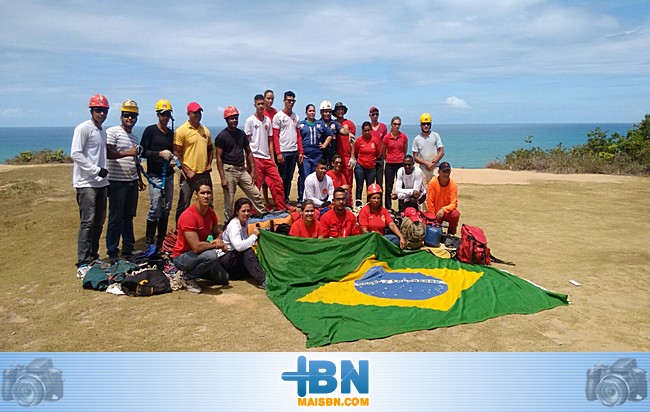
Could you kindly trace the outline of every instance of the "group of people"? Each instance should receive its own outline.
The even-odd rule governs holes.
[[[138,103],[130,99],[121,103],[121,124],[103,129],[109,108],[108,100],[101,93],[91,97],[89,104],[91,118],[75,128],[72,141],[73,177],[80,214],[77,254],[77,275],[82,278],[91,263],[99,259],[99,244],[108,205],[107,251],[110,261],[133,254],[135,246],[133,227],[139,192],[149,188],[150,206],[146,221],[146,245],[160,249],[167,231],[173,197],[175,172],[180,172],[180,186],[175,218],[179,239],[173,254],[174,262],[184,273],[188,291],[201,291],[194,279],[206,274],[216,283],[223,283],[236,272],[243,272],[253,277],[261,288],[265,286],[264,273],[250,248],[258,237],[242,229],[251,213],[261,214],[275,209],[296,212],[290,201],[293,176],[298,167],[297,202],[301,215],[291,230],[292,234],[307,237],[341,237],[369,231],[383,232],[388,228],[390,241],[404,248],[404,238],[388,213],[397,199],[399,212],[407,207],[428,208],[440,221],[449,220],[449,231],[455,233],[459,215],[457,208],[457,186],[449,177],[452,167],[446,162],[439,163],[445,152],[440,136],[431,130],[431,116],[425,112],[420,119],[421,132],[413,141],[413,156],[407,154],[408,137],[400,131],[401,120],[397,115],[391,119],[390,130],[379,120],[379,109],[370,107],[369,120],[362,124],[361,136],[357,137],[355,124],[345,117],[348,109],[341,101],[333,105],[326,99],[319,104],[320,118],[316,120],[316,106],[306,105],[303,121],[293,110],[297,98],[291,90],[284,93],[281,111],[273,109],[274,93],[269,89],[253,99],[255,112],[247,118],[243,129],[239,128],[239,110],[233,106],[225,107],[223,114],[226,126],[213,140],[209,129],[201,124],[203,108],[196,101],[186,105],[187,121],[174,130],[173,108],[168,100],[160,99],[155,106],[158,122],[147,127],[139,142],[133,131],[139,115]],[[223,234],[218,232],[218,219],[212,207],[213,187],[211,172],[215,159],[224,198],[224,220],[228,225]],[[235,200],[237,186],[247,197]],[[367,204],[362,199],[365,183]],[[146,158],[146,171],[139,162]]]

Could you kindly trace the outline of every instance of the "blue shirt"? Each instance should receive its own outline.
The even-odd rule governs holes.
[[[300,131],[304,155],[310,158],[315,158],[320,157],[322,153],[319,147],[319,143],[324,143],[327,138],[331,134],[324,122],[320,120],[316,120],[310,123],[306,119],[301,121],[297,124]]]

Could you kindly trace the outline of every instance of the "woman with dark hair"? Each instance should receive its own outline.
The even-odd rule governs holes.
[[[352,182],[348,182],[344,169],[343,162],[343,158],[338,154],[334,154],[332,157],[331,169],[327,171],[327,175],[331,177],[334,187],[342,187],[346,190],[347,202],[348,207],[352,208],[352,201],[351,188]]]
[[[355,204],[355,209],[360,209],[363,204],[361,199],[365,180],[366,188],[375,182],[376,172],[376,164],[377,160],[381,155],[381,142],[372,135],[372,124],[367,121],[362,124],[362,136],[355,141],[354,146],[354,151],[357,163],[354,171],[356,183]]]
[[[301,219],[294,221],[291,227],[289,234],[291,236],[306,238],[318,238],[321,234],[321,225],[315,216],[316,212],[315,206],[313,200],[309,199],[305,199],[302,206],[300,214],[301,214]]]
[[[228,272],[230,279],[240,279],[246,276],[251,276],[257,283],[260,289],[266,289],[266,275],[257,258],[252,248],[259,236],[259,228],[255,227],[251,235],[248,234],[248,221],[250,217],[252,209],[252,202],[247,198],[238,198],[234,205],[234,212],[226,228],[223,233],[223,241],[229,250],[224,255],[220,257],[219,262],[224,269]]]
[[[304,152],[303,162],[299,166],[302,173],[299,174],[298,185],[298,201],[300,204],[303,200],[305,179],[316,170],[318,161],[323,157],[323,150],[329,146],[332,142],[333,137],[323,121],[315,119],[316,111],[314,104],[307,104],[305,111],[306,118],[298,122],[299,138],[301,139]]]
[[[401,119],[399,116],[394,116],[391,121],[390,132],[383,137],[382,155],[386,161],[384,172],[385,176],[385,199],[384,206],[388,209],[392,209],[392,203],[391,196],[397,172],[403,165],[403,159],[406,154],[408,146],[408,136],[400,131]]]

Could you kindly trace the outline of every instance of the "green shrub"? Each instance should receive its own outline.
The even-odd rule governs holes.
[[[517,149],[506,155],[503,161],[498,159],[489,163],[486,167],[498,169],[517,170],[532,170],[557,173],[592,173],[615,174],[646,175],[650,174],[650,115],[646,115],[642,122],[636,125],[623,136],[617,133],[607,136],[607,132],[597,128],[587,133],[588,139],[585,144],[569,148],[564,148],[561,143],[556,147],[546,150],[536,147],[525,149]],[[532,136],[528,136],[524,142],[532,144]]]
[[[6,161],[7,164],[19,165],[30,164],[40,164],[63,163],[72,163],[71,157],[66,154],[62,148],[54,150],[50,149],[45,149],[37,151],[25,151],[13,158]]]

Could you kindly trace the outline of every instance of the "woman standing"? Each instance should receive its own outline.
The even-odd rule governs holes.
[[[332,143],[333,138],[327,127],[323,121],[315,119],[316,110],[313,104],[306,105],[306,118],[298,123],[298,128],[304,152],[304,157],[303,162],[300,166],[302,172],[299,176],[298,183],[298,202],[301,203],[303,199],[305,178],[315,171],[317,163],[323,156],[323,151],[327,149]]]
[[[309,199],[305,199],[303,202],[303,206],[301,210],[301,219],[295,221],[292,225],[289,234],[291,236],[306,238],[315,238],[319,237],[321,230],[321,224],[316,220],[315,215],[316,209],[313,200]]]
[[[401,119],[399,116],[394,116],[391,121],[391,132],[384,136],[383,141],[382,155],[386,159],[385,174],[385,202],[384,204],[387,208],[392,209],[392,204],[391,195],[393,191],[394,183],[397,172],[403,165],[403,159],[406,154],[408,146],[408,137],[400,131]]]
[[[362,204],[361,198],[363,189],[364,180],[367,188],[375,182],[376,174],[376,163],[381,154],[381,144],[379,140],[372,135],[372,126],[370,122],[364,122],[362,126],[362,136],[355,141],[354,146],[354,152],[356,156],[355,177],[356,183],[355,210],[361,208]]]
[[[229,279],[240,279],[246,276],[250,276],[258,283],[258,288],[262,289],[266,289],[266,275],[257,258],[252,248],[259,236],[259,228],[255,227],[252,234],[248,236],[248,223],[251,213],[252,202],[247,198],[238,198],[234,205],[234,214],[231,218],[223,234],[223,240],[229,250],[219,259],[219,263],[229,274]]]
[[[381,198],[382,188],[377,184],[371,184],[367,189],[368,203],[359,211],[358,220],[362,233],[376,232],[383,235],[395,245],[403,249],[406,247],[406,241],[399,229],[392,219],[391,215],[386,208],[381,206]],[[384,234],[387,226],[394,234]]]

